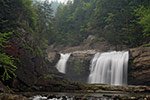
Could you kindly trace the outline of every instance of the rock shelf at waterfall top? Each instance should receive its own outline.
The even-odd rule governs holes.
[[[98,51],[94,50],[83,50],[81,51],[75,51],[71,53],[73,54],[94,54]]]

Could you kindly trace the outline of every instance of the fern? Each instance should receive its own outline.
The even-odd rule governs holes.
[[[16,66],[14,64],[14,58],[4,53],[4,52],[3,48],[8,41],[8,40],[10,37],[12,33],[10,32],[6,33],[0,33],[0,76],[3,81],[6,80],[10,79],[10,78],[15,76],[15,73],[14,73],[16,69]]]

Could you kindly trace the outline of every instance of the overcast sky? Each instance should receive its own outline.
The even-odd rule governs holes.
[[[51,1],[56,1],[64,3],[65,3],[69,0],[48,0]],[[40,1],[44,1],[46,0],[42,0]]]

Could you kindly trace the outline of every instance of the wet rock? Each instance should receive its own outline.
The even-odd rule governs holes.
[[[66,96],[62,96],[62,100],[67,100],[67,97]]]
[[[0,80],[0,92],[10,92],[10,91]]]
[[[129,84],[140,85],[150,85],[150,47],[145,47],[141,46],[141,47],[130,49],[130,57],[129,72]]]
[[[135,100],[137,98],[135,97],[130,97],[131,100]]]
[[[56,97],[56,95],[50,95],[46,98],[49,99],[57,98]]]
[[[136,65],[133,67],[138,68],[139,66],[139,69],[141,65],[143,68],[143,69],[147,67],[149,67],[150,63],[150,47],[140,47],[138,48],[130,49],[130,53],[132,58],[133,58],[133,63]]]
[[[84,82],[86,83],[88,81],[89,71],[90,60],[93,58],[91,57],[95,54],[91,54],[91,52],[86,52],[85,54],[84,50],[82,53],[78,51],[79,52],[75,51],[77,52],[72,53],[67,63],[66,72],[66,77],[70,79],[71,80],[80,82]]]
[[[54,51],[47,51],[48,55],[48,59],[51,64],[51,66],[55,66],[58,61],[60,58],[60,54],[58,52]]]
[[[0,100],[27,100],[29,99],[21,95],[9,94],[1,93],[0,96]]]
[[[49,61],[42,57],[38,56],[34,56],[28,52],[27,51],[23,51],[21,54],[20,59],[22,61],[21,65],[18,66],[16,72],[17,77],[14,81],[16,80],[15,85],[13,85],[13,88],[17,89],[21,91],[31,91],[40,90],[40,88],[39,87],[35,87],[39,79],[43,78],[43,81],[47,76],[51,75],[51,77],[55,76],[55,74],[59,76],[61,76],[57,70]]]

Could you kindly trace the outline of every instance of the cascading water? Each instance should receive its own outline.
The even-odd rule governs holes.
[[[66,64],[71,54],[71,53],[62,54],[61,52],[60,57],[60,59],[57,64],[56,67],[57,68],[59,72],[64,73],[66,72]]]
[[[127,71],[129,55],[128,51],[124,52],[126,51],[120,51],[118,52],[115,51],[111,52],[107,52],[103,53],[99,54],[101,53],[96,53],[94,57],[91,62],[90,73],[88,82],[92,84],[95,83],[109,84],[114,85],[126,85],[127,83]]]

